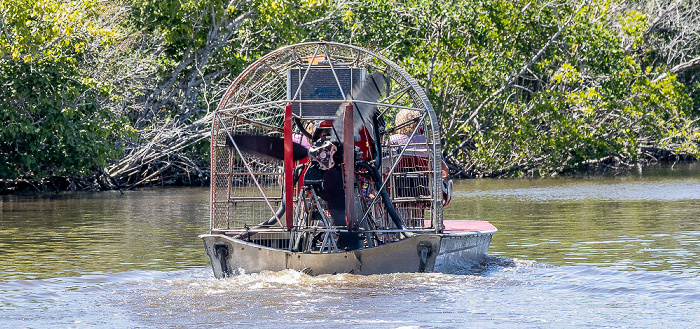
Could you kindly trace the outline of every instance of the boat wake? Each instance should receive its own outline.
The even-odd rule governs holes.
[[[108,317],[111,325],[127,327],[197,326],[203,325],[224,327],[234,325],[268,328],[279,328],[290,324],[335,327],[350,325],[368,328],[379,326],[394,328],[419,324],[430,327],[454,327],[454,321],[464,321],[467,313],[471,322],[488,327],[497,316],[503,328],[517,324],[546,322],[561,325],[575,323],[593,326],[606,323],[620,314],[611,306],[632,304],[649,316],[638,319],[628,318],[626,324],[653,323],[654,310],[664,310],[664,316],[674,321],[684,319],[700,300],[700,285],[694,277],[684,277],[660,272],[624,271],[583,266],[552,266],[534,261],[494,256],[489,256],[481,263],[452,268],[452,273],[400,273],[376,275],[331,274],[312,276],[296,270],[242,274],[224,279],[215,279],[207,267],[176,271],[135,271],[43,280],[20,280],[0,283],[0,297],[4,300],[2,320],[4,325],[12,327],[26,326],[29,318],[31,324],[52,323],[57,327],[70,327],[79,324],[84,327],[103,327]],[[608,312],[599,317],[579,316],[580,305],[585,305],[589,312]],[[552,308],[552,301],[556,301],[557,308]]]

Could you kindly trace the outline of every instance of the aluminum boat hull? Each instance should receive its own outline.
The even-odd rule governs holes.
[[[254,273],[264,271],[278,271],[288,269],[298,270],[312,275],[346,273],[365,275],[405,272],[452,272],[456,269],[480,263],[485,257],[492,237],[497,229],[486,222],[481,222],[480,229],[469,231],[450,231],[440,234],[430,233],[418,234],[409,238],[371,248],[330,253],[302,253],[267,247],[221,234],[211,234],[201,235],[216,278],[220,278],[243,273]]]

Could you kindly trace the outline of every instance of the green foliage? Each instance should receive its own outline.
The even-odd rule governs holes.
[[[2,13],[3,28],[0,32],[0,56],[4,61],[10,60],[29,62],[40,60],[57,60],[67,58],[73,58],[86,51],[86,47],[91,38],[111,35],[111,31],[100,29],[96,26],[97,12],[100,8],[95,0],[49,1],[45,0],[0,0],[0,6]]]
[[[103,168],[123,153],[124,147],[148,141],[161,127],[181,127],[203,118],[231,80],[253,60],[281,46],[309,40],[337,41],[360,45],[379,52],[397,62],[425,86],[439,118],[447,159],[472,176],[550,175],[604,162],[632,164],[651,158],[658,151],[698,155],[699,131],[695,122],[700,102],[697,67],[676,76],[660,60],[662,44],[675,34],[659,28],[650,40],[650,26],[655,18],[640,9],[613,12],[621,4],[598,0],[581,7],[574,2],[546,3],[537,1],[479,0],[418,1],[412,0],[362,0],[350,3],[330,0],[262,0],[240,1],[208,0],[65,0],[0,0],[0,162],[0,178],[55,175],[84,175]],[[182,152],[188,159],[207,151],[206,144],[196,139]],[[104,23],[112,18],[118,22],[108,27]],[[651,39],[657,48],[647,46]]]
[[[114,116],[111,110],[102,104],[109,96],[111,86],[90,78],[81,68],[84,56],[88,52],[87,45],[110,34],[93,26],[97,8],[95,3],[87,1],[54,2],[37,0],[31,1],[2,1],[4,23],[0,44],[1,53],[0,66],[0,139],[0,178],[30,177],[37,179],[50,175],[67,175],[84,174],[104,165],[120,154],[119,140],[125,131],[124,120]]]
[[[451,156],[449,160],[472,176],[533,175],[550,175],[605,161],[621,164],[633,164],[650,155],[649,150],[654,149],[697,155],[700,137],[690,115],[692,102],[687,89],[672,76],[656,80],[668,68],[649,66],[645,59],[622,49],[622,37],[630,40],[630,47],[641,47],[644,42],[643,34],[648,24],[647,16],[634,10],[618,18],[619,32],[599,17],[609,9],[610,3],[600,2],[579,8],[569,4],[551,7],[535,1],[516,2],[501,0],[427,2],[367,0],[344,16],[354,41],[375,48],[386,49],[390,56],[425,85],[430,81],[429,96],[443,127],[443,146]],[[495,93],[534,58],[534,64],[514,80],[513,86],[500,93]],[[549,42],[562,25],[561,35]],[[538,51],[546,47],[545,51],[537,58]]]
[[[241,1],[205,0],[128,0],[129,19],[123,22],[125,28],[135,30],[134,34],[145,38],[162,39],[157,51],[153,48],[135,50],[152,57],[157,67],[156,85],[144,91],[146,108],[139,104],[132,107],[141,113],[130,113],[134,126],[140,129],[153,127],[163,120],[173,120],[179,122],[192,122],[198,120],[213,105],[232,78],[242,71],[251,61],[281,46],[302,41],[317,27],[312,21],[322,18],[335,3],[329,0],[263,0]]]
[[[139,30],[152,33],[160,33],[168,46],[166,50],[170,55],[175,55],[190,47],[203,47],[207,39],[207,29],[202,27],[210,26],[225,15],[231,15],[240,14],[240,10],[228,7],[229,1],[217,0],[164,1],[150,0],[135,0],[131,3],[134,18],[133,22]]]
[[[313,25],[302,23],[321,18],[334,3],[328,0],[304,0],[298,1],[282,0],[227,1],[221,0],[131,0],[133,24],[143,33],[157,33],[162,35],[165,41],[166,62],[173,64],[180,60],[184,53],[207,46],[208,36],[214,28],[221,33],[234,32],[233,36],[221,50],[213,56],[212,69],[220,68],[219,63],[227,63],[229,69],[234,68],[242,70],[250,60],[280,46],[299,42],[308,36]],[[236,21],[236,24],[220,26],[223,20]]]

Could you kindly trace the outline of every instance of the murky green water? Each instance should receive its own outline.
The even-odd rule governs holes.
[[[196,235],[205,233],[209,226],[208,211],[208,189],[154,189],[128,192],[121,196],[119,192],[77,193],[31,197],[3,196],[0,205],[0,280],[25,279],[41,279],[62,276],[73,276],[122,272],[133,270],[175,270],[207,266],[207,260],[202,255],[202,243]]]
[[[633,176],[610,178],[535,180],[461,180],[456,186],[456,202],[445,208],[445,219],[483,219],[491,221],[500,231],[491,244],[490,255],[532,260],[553,265],[586,265],[611,268],[617,270],[649,270],[696,276],[700,275],[700,167],[686,165],[673,171],[663,170],[652,171],[641,177]]]
[[[214,280],[198,236],[208,229],[208,189],[152,189],[120,193],[85,193],[35,197],[4,196],[0,200],[0,327],[249,327],[276,328],[289,326],[342,328],[349,325],[368,328],[560,327],[700,327],[700,166],[686,165],[637,175],[614,178],[527,180],[471,180],[457,182],[454,203],[445,209],[445,218],[490,220],[499,230],[492,242],[487,261],[475,271],[459,275],[435,274],[404,274],[369,276],[331,275],[312,277],[292,271],[243,275],[225,280]]]

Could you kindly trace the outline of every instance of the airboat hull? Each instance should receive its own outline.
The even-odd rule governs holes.
[[[492,236],[497,230],[487,222],[457,221],[476,223],[479,229],[468,231],[448,231],[441,234],[429,233],[419,234],[399,241],[365,249],[327,253],[302,253],[268,247],[221,234],[211,234],[201,235],[216,278],[222,278],[243,273],[254,273],[264,271],[278,271],[286,269],[298,270],[311,275],[346,273],[362,275],[421,272],[444,272],[448,273],[479,263],[485,258]]]

